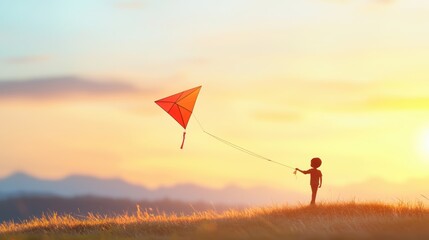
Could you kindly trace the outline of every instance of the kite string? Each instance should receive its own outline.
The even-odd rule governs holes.
[[[247,149],[237,145],[231,142],[217,136],[206,131],[199,120],[197,118],[194,114],[193,116],[194,118],[197,122],[202,131],[213,138],[225,144],[238,150],[248,154],[254,157],[262,159],[279,165],[295,170],[294,173],[296,176],[296,172],[295,168],[290,166],[273,160],[258,154]]]

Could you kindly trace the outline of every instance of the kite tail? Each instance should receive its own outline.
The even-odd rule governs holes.
[[[184,144],[185,140],[186,131],[183,132],[183,137],[181,147],[179,148],[183,149]]]

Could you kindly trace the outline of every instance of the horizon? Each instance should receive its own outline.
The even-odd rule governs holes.
[[[277,188],[264,185],[246,186],[242,186],[236,185],[232,183],[217,187],[217,186],[213,187],[209,185],[200,184],[193,182],[178,182],[171,185],[161,185],[154,187],[147,186],[143,183],[139,182],[132,182],[118,176],[111,176],[101,177],[93,175],[84,174],[78,173],[73,173],[66,175],[58,177],[53,178],[42,176],[34,175],[28,172],[22,171],[17,171],[4,175],[0,175],[0,180],[6,179],[15,176],[20,175],[46,181],[60,181],[72,177],[86,177],[99,180],[117,180],[122,181],[128,184],[140,186],[144,187],[151,190],[166,187],[171,187],[183,185],[192,185],[206,188],[215,189],[222,189],[230,187],[238,187],[243,189],[256,188],[263,187],[263,188],[267,187],[279,190],[284,188]],[[368,178],[363,181],[353,182],[343,185],[329,185],[336,187],[344,187],[350,185],[362,184],[367,182],[378,181],[383,181],[384,183],[395,184],[403,184],[412,181],[420,180],[429,179],[429,173],[427,176],[411,178],[401,181],[389,181],[385,179],[378,177]],[[307,178],[303,174],[302,178]],[[308,189],[303,189],[304,193]]]
[[[220,143],[205,135],[194,118],[189,121],[184,149],[179,149],[184,129],[153,102],[189,88],[202,85],[193,113],[207,130],[247,149],[284,164],[309,170],[312,157],[320,157],[323,162],[321,168],[325,186],[347,186],[377,179],[392,183],[403,183],[417,179],[427,179],[429,163],[429,71],[426,59],[429,53],[428,3],[416,0],[381,1],[377,0],[229,1],[191,1],[185,2],[79,0],[59,3],[33,0],[24,4],[20,1],[0,1],[0,42],[4,46],[0,54],[0,141],[1,177],[20,171],[45,179],[58,179],[75,174],[106,178],[117,178],[152,189],[186,183],[217,189],[231,185],[246,189],[260,186],[297,192],[308,192],[308,176],[293,176],[292,170],[252,157]]]
[[[133,183],[121,178],[101,178],[88,175],[71,175],[56,179],[48,179],[30,175],[23,172],[17,172],[11,175],[0,177],[0,184],[2,188],[0,195],[1,199],[19,199],[26,196],[55,196],[67,198],[72,198],[84,196],[90,196],[115,199],[141,200],[156,201],[166,199],[187,202],[201,202],[230,205],[263,206],[275,204],[300,205],[307,200],[307,193],[304,188],[300,190],[283,189],[267,186],[259,186],[243,187],[232,184],[219,187],[212,187],[194,183],[177,183],[173,185],[165,185],[154,188],[138,183]],[[395,203],[402,202],[417,203],[428,207],[427,194],[422,191],[429,179],[429,177],[412,179],[405,182],[396,183],[387,181],[380,178],[369,179],[362,182],[345,185],[325,185],[324,191],[319,193],[319,201],[325,203],[330,202],[347,201]],[[398,186],[406,189],[398,193]],[[77,187],[81,184],[87,184],[87,187]],[[229,195],[233,189],[235,194]],[[11,181],[17,180],[15,185]],[[23,176],[27,181],[22,181]],[[371,188],[366,187],[371,184]],[[18,175],[19,180],[15,179]]]

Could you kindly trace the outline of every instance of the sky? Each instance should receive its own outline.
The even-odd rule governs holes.
[[[232,184],[244,187],[263,186],[299,190],[308,184],[306,176],[295,178],[291,170],[242,153],[215,140],[202,132],[194,117],[189,121],[184,149],[180,150],[183,128],[153,102],[159,99],[190,88],[203,85],[193,113],[207,131],[276,161],[304,169],[309,168],[311,157],[319,157],[323,160],[322,169],[325,184],[340,186],[376,178],[393,182],[401,182],[429,176],[429,70],[427,63],[429,52],[429,2],[424,0],[210,0],[206,1],[188,0],[135,1],[105,0],[2,0],[0,7],[0,177],[20,170],[44,178],[56,179],[72,174],[81,174],[107,178],[116,177],[153,188],[184,183],[192,183],[217,188]]]

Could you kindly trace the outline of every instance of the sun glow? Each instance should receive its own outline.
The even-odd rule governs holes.
[[[421,135],[420,144],[420,150],[424,157],[429,158],[429,128],[427,129],[425,129]]]

